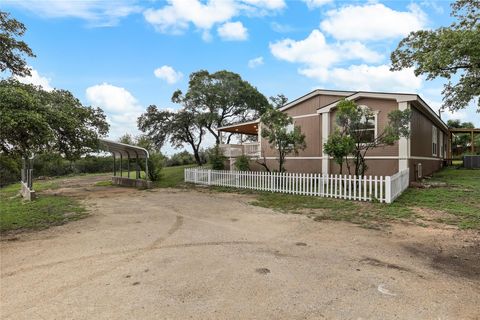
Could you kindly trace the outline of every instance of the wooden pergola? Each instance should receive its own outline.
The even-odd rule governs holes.
[[[452,151],[453,135],[456,133],[463,133],[470,134],[470,144],[471,152],[474,153],[475,151],[475,139],[474,141],[475,134],[480,134],[480,128],[449,128],[449,138],[450,144],[448,150],[448,159],[452,160]]]

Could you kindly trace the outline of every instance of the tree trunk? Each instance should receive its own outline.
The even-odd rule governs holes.
[[[202,166],[201,159],[197,150],[194,150],[194,156],[196,163],[200,166]]]

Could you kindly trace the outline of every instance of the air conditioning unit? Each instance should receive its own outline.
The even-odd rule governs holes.
[[[422,163],[417,163],[416,166],[416,170],[417,176],[416,174],[417,179],[421,179],[423,176],[422,167]]]

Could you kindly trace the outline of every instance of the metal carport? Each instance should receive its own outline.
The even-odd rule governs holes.
[[[149,153],[146,149],[136,146],[113,141],[105,139],[100,139],[101,144],[105,147],[106,151],[110,152],[113,157],[113,173],[112,182],[123,185],[134,186],[149,186],[148,175],[148,163]],[[135,179],[130,179],[130,167],[131,159],[135,159]],[[142,181],[140,174],[140,167],[139,160],[145,161],[145,179]],[[127,160],[127,178],[123,177],[123,159]],[[119,170],[117,169],[117,160],[119,160]],[[118,170],[120,175],[117,177]]]

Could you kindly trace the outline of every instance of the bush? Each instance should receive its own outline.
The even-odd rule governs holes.
[[[161,171],[164,165],[165,158],[162,154],[158,152],[153,152],[155,153],[150,153],[150,155],[148,161],[148,171],[149,179],[152,181],[159,181],[161,177]]]
[[[187,151],[181,151],[183,152],[176,153],[169,157],[166,161],[166,166],[176,166],[193,164],[195,163],[195,159],[193,155]]]
[[[21,177],[21,162],[19,158],[8,157],[0,153],[0,187],[11,183],[20,181]]]
[[[244,155],[241,155],[241,156],[237,158],[234,164],[236,169],[240,171],[248,171],[250,170],[249,163],[250,160],[248,156]]]
[[[208,161],[211,165],[213,170],[224,170],[225,168],[225,162],[227,158],[224,156],[219,146],[217,145],[208,150]]]

